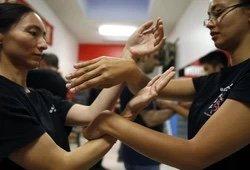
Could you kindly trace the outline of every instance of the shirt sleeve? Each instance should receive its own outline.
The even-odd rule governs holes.
[[[23,147],[37,138],[46,132],[44,131],[36,117],[32,115],[24,105],[20,103],[15,99],[7,98],[7,97],[3,99],[1,96],[0,101],[0,155],[0,159],[2,158],[6,158],[13,152],[18,149]]]
[[[65,123],[67,114],[70,109],[74,104],[74,103],[67,100],[65,100],[58,96],[53,95],[52,93],[46,90],[42,90],[42,93],[47,95],[47,96],[51,101],[52,99],[52,102],[55,106],[55,111],[58,115],[63,123],[64,125]]]
[[[200,77],[196,77],[191,80],[193,80],[193,84],[196,91],[197,92],[201,91],[199,90],[202,89],[207,81],[209,76],[202,76]]]
[[[238,101],[246,103],[250,103],[250,73],[247,73],[246,75],[242,77],[239,81],[236,82],[228,97],[229,99],[233,99]]]

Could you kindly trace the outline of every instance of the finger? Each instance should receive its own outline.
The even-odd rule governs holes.
[[[174,71],[171,71],[167,76],[158,83],[157,83],[156,87],[157,87],[156,91],[158,92],[162,90],[169,82],[173,77],[174,77],[175,73]]]
[[[84,90],[88,88],[92,88],[100,86],[103,84],[103,80],[102,76],[97,76],[99,77],[96,77],[85,82],[81,84],[70,89],[71,92],[73,93],[78,92]]]
[[[156,76],[151,80],[150,81],[147,85],[147,87],[151,86],[154,82],[155,84],[155,80],[156,82],[160,77],[162,75],[158,75]]]
[[[171,67],[163,73],[154,77],[147,85],[148,87],[157,82],[158,81],[160,81],[158,80],[164,76],[168,75],[170,72],[174,70],[174,67]]]
[[[155,29],[153,28],[155,27],[152,27],[148,29],[143,31],[144,32],[140,33],[144,35],[152,33],[153,34]]]
[[[154,35],[154,36],[156,40],[154,44],[154,46],[155,46],[160,43],[160,42],[164,37],[164,33],[163,28],[164,27],[160,26],[159,30],[156,31]]]
[[[104,56],[103,56],[90,60],[78,63],[75,64],[74,67],[75,68],[77,69],[83,67],[93,64],[99,61],[104,58],[106,57]]]
[[[144,32],[144,31],[148,29],[153,25],[153,21],[151,20],[145,23],[140,27],[138,31],[140,34]]]
[[[91,65],[81,68],[77,70],[73,73],[70,74],[66,76],[66,79],[69,80],[80,77],[81,76],[85,74],[90,72],[95,69],[98,68],[99,64],[97,63],[93,63],[95,64]]]
[[[156,87],[163,79],[165,79],[174,69],[173,65],[172,67],[171,67],[163,73],[161,75],[159,79],[154,83]]]
[[[160,50],[165,43],[166,37],[164,37],[160,42],[159,44],[155,45],[153,51],[157,51]],[[155,42],[155,44],[156,44],[156,43]]]
[[[101,68],[96,68],[98,69],[95,69],[91,71],[90,72],[85,74],[80,77],[75,79],[69,83],[66,84],[67,89],[68,88],[72,88],[81,84],[89,80],[95,78],[93,77],[97,77],[101,75]]]
[[[154,37],[156,38],[161,37],[165,36],[164,35],[163,25],[160,25],[158,29],[154,32]]]

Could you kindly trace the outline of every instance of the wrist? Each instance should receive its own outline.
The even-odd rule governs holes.
[[[133,56],[129,49],[129,46],[128,48],[126,44],[125,47],[123,49],[121,57],[124,58],[129,58],[133,59]]]

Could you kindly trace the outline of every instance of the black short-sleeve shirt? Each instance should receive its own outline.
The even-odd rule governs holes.
[[[9,155],[19,148],[23,147],[27,144],[31,142],[40,136],[44,133],[48,133],[53,140],[61,147],[66,150],[69,150],[68,139],[67,132],[64,125],[65,123],[66,116],[73,103],[69,102],[58,97],[53,96],[51,93],[45,90],[34,90],[30,89],[27,93],[24,88],[2,76],[0,76],[0,169],[23,169],[8,159]]]
[[[223,104],[226,99],[233,99],[245,103],[250,104],[250,59],[249,59],[239,64],[228,68],[223,69],[221,72],[202,77],[194,78],[193,82],[196,92],[195,98],[191,107],[188,119],[188,137],[189,139],[193,138],[205,123],[219,108]],[[242,149],[222,160],[218,162],[207,168],[208,169],[236,169],[244,165],[248,169],[250,169],[250,165],[248,162],[250,159],[250,146],[248,145]],[[230,116],[230,113],[227,114]]]

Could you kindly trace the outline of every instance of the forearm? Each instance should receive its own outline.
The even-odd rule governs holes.
[[[170,118],[174,114],[172,110],[167,109],[164,109],[160,110],[152,110],[141,113],[143,120],[148,127],[153,127],[159,125],[163,123]]]
[[[121,84],[114,86],[110,88],[104,89],[101,92],[95,100],[90,106],[89,108],[91,113],[89,113],[93,115],[93,121],[102,111],[107,110],[112,110],[116,103],[124,87],[124,84]]]
[[[117,115],[113,115],[111,119],[107,120],[102,127],[103,131],[112,136],[120,140],[124,143],[128,145],[137,151],[157,161],[183,169],[184,168],[195,168],[196,164],[198,167],[196,156],[193,145],[190,141],[174,137],[154,131],[122,118]],[[139,136],[143,136],[142,138],[138,138]]]
[[[195,91],[192,80],[191,78],[178,78],[176,79],[172,79],[168,84],[161,92],[159,95],[162,98],[170,100],[179,101],[192,101],[195,94]]]
[[[145,87],[150,80],[150,78],[145,75],[147,74],[144,74],[142,70],[141,71],[139,67],[135,69],[134,70],[133,75],[132,73],[130,77],[126,82],[128,87],[130,91],[134,94],[135,94],[140,90]]]
[[[184,117],[188,117],[189,111],[188,109],[184,107],[177,104],[173,104],[170,108],[171,109],[178,114]]]
[[[69,169],[77,169],[75,170],[82,169],[88,169],[91,167],[103,157],[111,148],[114,144],[116,140],[114,138],[107,135],[106,135],[102,137],[102,138],[94,140],[89,141],[82,146],[72,151],[67,153],[66,159],[67,161],[67,165]]]
[[[64,170],[73,170],[86,169],[90,168],[93,164],[103,157],[106,152],[111,148],[116,140],[110,136],[106,135],[99,139],[87,142],[86,144],[70,152],[67,152],[58,146],[51,138],[51,137],[46,133],[41,136],[30,143],[19,149],[18,149],[10,155],[10,159],[19,165],[27,169],[40,169],[53,170],[57,169]]]

